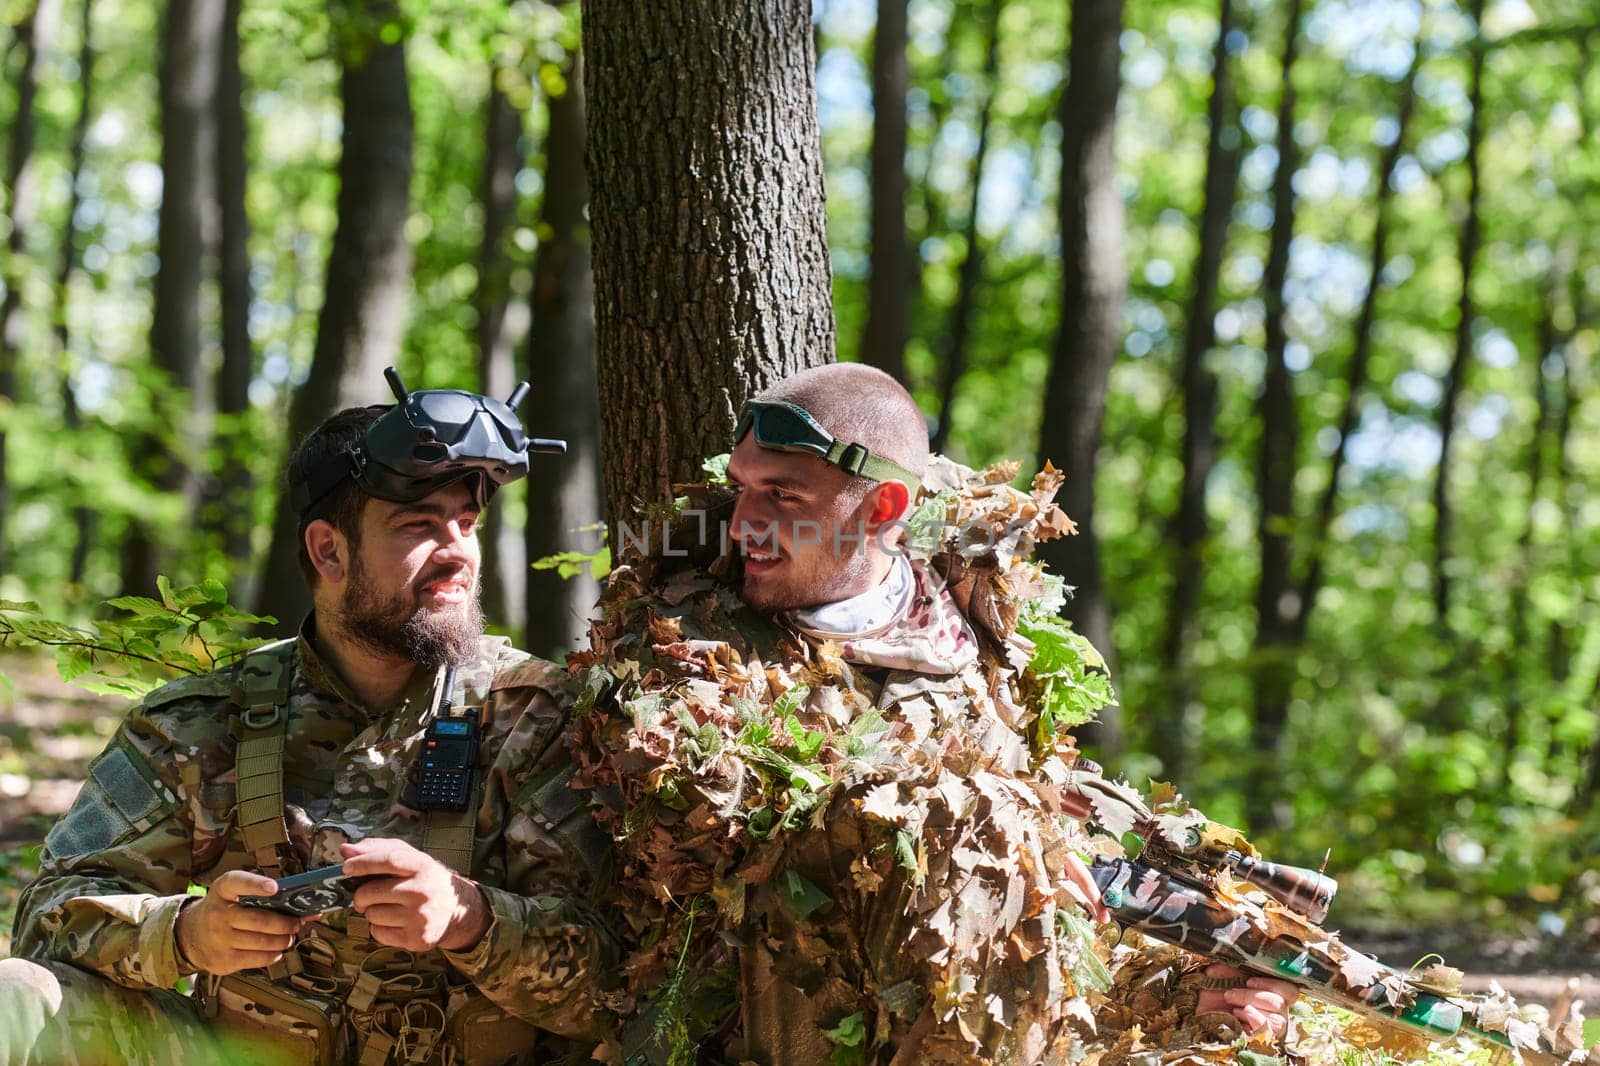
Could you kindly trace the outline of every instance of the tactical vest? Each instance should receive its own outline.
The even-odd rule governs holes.
[[[343,933],[319,923],[307,927],[292,950],[268,970],[199,978],[197,996],[203,1016],[218,1019],[248,1057],[257,1058],[265,1046],[282,1055],[282,1062],[331,1066],[345,1062],[376,1066],[397,1062],[467,1066],[531,1061],[537,1030],[500,1009],[451,968],[438,951],[418,954],[376,943],[363,916],[350,913]],[[230,699],[237,711],[236,826],[242,843],[266,876],[282,877],[290,845],[284,807],[284,757],[295,643],[293,639],[262,646],[244,657]],[[465,812],[428,811],[421,849],[463,876],[471,876],[475,818],[483,789],[479,780]],[[480,713],[487,692],[464,692],[464,681],[450,695],[450,714]]]

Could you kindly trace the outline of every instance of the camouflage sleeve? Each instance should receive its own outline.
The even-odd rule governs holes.
[[[500,750],[488,784],[503,802],[504,887],[482,884],[494,917],[484,938],[469,951],[447,954],[455,968],[505,1011],[569,1039],[597,1035],[606,1023],[595,1011],[593,991],[617,957],[616,942],[590,900],[607,843],[575,792],[566,786],[573,772],[559,737],[567,717],[564,699],[548,690],[529,688],[497,695],[517,699],[526,706]]]
[[[137,710],[124,722],[103,753],[91,763],[88,777],[69,812],[53,826],[44,842],[39,875],[21,896],[14,926],[14,951],[18,956],[67,962],[133,989],[170,988],[186,970],[177,956],[173,927],[185,898],[192,858],[190,836],[182,823],[179,784],[171,744]]]

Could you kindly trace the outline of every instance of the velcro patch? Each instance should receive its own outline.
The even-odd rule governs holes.
[[[97,781],[91,779],[84,786],[72,809],[50,831],[45,840],[45,846],[50,856],[59,859],[69,859],[105,850],[133,832],[133,827],[117,808],[109,802]]]
[[[134,765],[126,751],[121,748],[113,748],[91,766],[91,776],[101,786],[105,795],[129,823],[141,822],[153,815],[161,805],[161,798],[150,782]]]

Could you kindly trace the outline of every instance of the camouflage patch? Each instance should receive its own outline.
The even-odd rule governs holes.
[[[108,751],[90,770],[91,775],[124,818],[131,824],[141,822],[148,818],[161,806],[162,800],[149,780],[135,766],[126,751],[119,748]]]
[[[543,781],[534,781],[518,798],[518,806],[550,833],[567,856],[581,862],[591,877],[598,877],[606,866],[612,847],[612,841],[588,813],[588,794],[575,789],[570,785],[578,767],[569,763],[558,768]]]
[[[85,785],[72,810],[50,830],[45,840],[46,849],[52,858],[69,859],[105,850],[134,832],[132,824],[117,808],[103,801],[103,791],[92,777]]]

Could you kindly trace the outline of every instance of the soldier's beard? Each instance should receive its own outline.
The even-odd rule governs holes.
[[[385,596],[367,580],[358,552],[352,561],[349,585],[339,622],[348,637],[376,654],[404,659],[426,669],[469,660],[476,652],[485,626],[476,586],[464,602],[433,608],[419,602],[415,592],[398,592]],[[418,588],[448,575],[436,574],[416,583]]]

